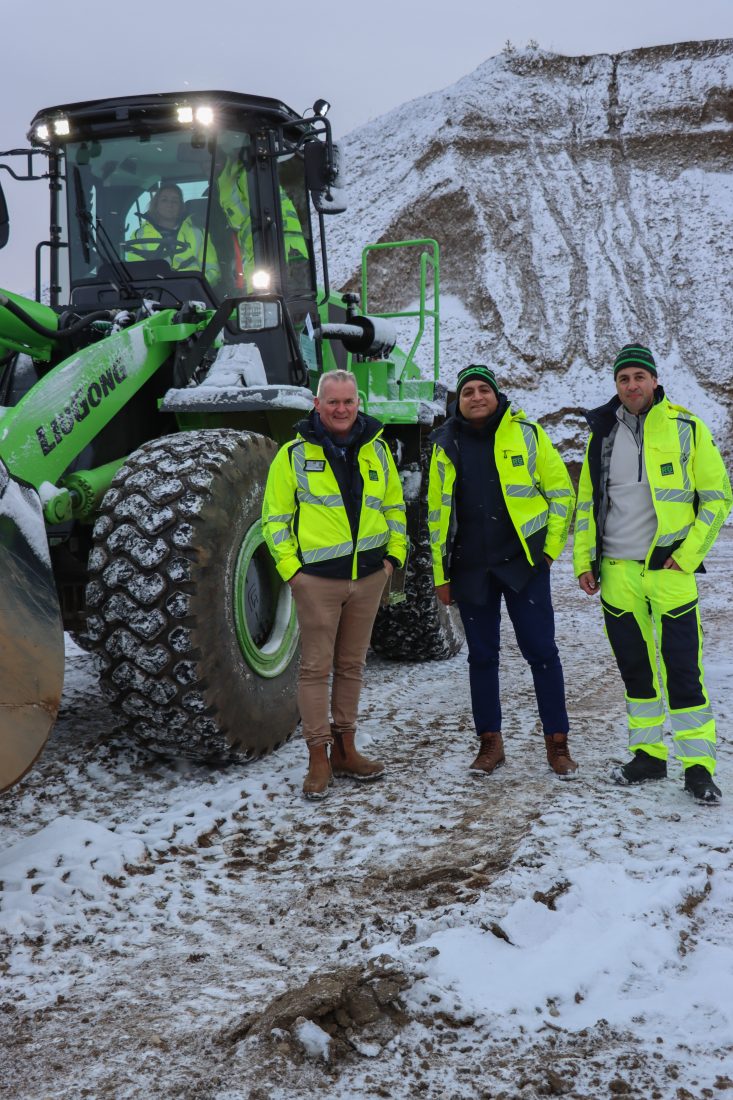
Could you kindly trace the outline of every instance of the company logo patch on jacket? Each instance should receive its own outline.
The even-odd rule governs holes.
[[[324,472],[326,464],[325,460],[308,459],[305,463],[305,472]]]
[[[512,466],[516,467],[524,465],[524,457],[521,455],[512,455]]]
[[[660,469],[661,475],[666,476],[672,475],[674,471],[673,463],[669,462],[661,464]]]
[[[373,481],[378,481],[379,477],[378,470],[369,468],[369,479]]]

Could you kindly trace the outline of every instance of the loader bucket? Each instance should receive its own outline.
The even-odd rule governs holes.
[[[60,611],[50,561],[41,503],[35,490],[10,476],[0,460],[0,792],[8,788],[25,774],[43,749],[57,716],[63,684],[64,660],[64,642]]]

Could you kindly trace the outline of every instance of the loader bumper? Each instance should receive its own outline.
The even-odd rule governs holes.
[[[25,774],[43,749],[57,716],[63,684],[64,662],[64,641],[60,610],[52,572],[41,502],[34,488],[13,478],[0,459],[0,792],[8,788]]]

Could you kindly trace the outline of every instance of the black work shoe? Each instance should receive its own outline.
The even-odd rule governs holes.
[[[702,765],[694,765],[685,769],[684,788],[698,804],[718,804],[722,797],[721,792],[714,782],[711,773]]]
[[[612,772],[612,780],[619,785],[639,784],[663,779],[667,777],[667,770],[666,761],[653,757],[642,750],[637,750],[630,761]]]

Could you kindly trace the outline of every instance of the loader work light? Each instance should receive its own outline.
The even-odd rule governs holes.
[[[238,328],[244,332],[255,332],[279,327],[281,322],[280,305],[279,301],[248,300],[239,302],[238,309]]]
[[[208,106],[198,106],[195,113],[195,118],[198,123],[204,126],[208,126],[212,124],[214,119],[214,113],[212,108]]]
[[[49,128],[47,124],[42,124],[37,126],[35,131],[35,135],[38,140],[42,142],[46,142],[49,140],[50,134]]]
[[[260,269],[253,272],[251,279],[252,286],[255,290],[264,291],[269,290],[271,282],[270,272]]]
[[[64,118],[59,118],[54,121],[54,131],[57,136],[68,136],[70,133],[70,126],[68,120]]]
[[[193,122],[193,109],[189,106],[177,107],[177,118],[178,122],[184,124]]]

